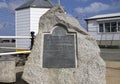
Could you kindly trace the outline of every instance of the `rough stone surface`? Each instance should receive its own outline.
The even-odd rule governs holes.
[[[40,25],[38,35],[36,36],[35,43],[33,47],[32,51],[26,63],[23,75],[23,79],[29,83],[30,84],[106,84],[105,77],[105,62],[101,59],[100,54],[100,50],[98,46],[97,45],[96,40],[92,37],[80,26],[78,21],[75,18],[67,16],[66,15],[62,7],[54,7],[41,17],[39,25]],[[45,33],[50,33],[54,30],[54,26],[59,24],[62,25],[66,26],[68,32],[75,32],[77,41],[76,44],[77,44],[76,49],[76,56],[77,54],[76,65],[78,65],[74,68],[43,68],[43,49],[44,37],[43,37]]]
[[[15,66],[15,59],[7,58],[0,58],[0,82],[7,83],[15,82],[16,81],[16,77]]]

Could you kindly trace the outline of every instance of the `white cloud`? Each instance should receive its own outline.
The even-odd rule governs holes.
[[[6,23],[1,23],[0,25],[0,29],[5,28],[9,25]]]
[[[5,8],[9,9],[12,13],[14,13],[16,8],[19,7],[19,6],[29,0],[12,0],[11,2],[7,2],[7,0],[2,0],[2,2],[0,2],[0,9]]]
[[[14,23],[7,22],[4,22],[0,23],[0,29],[7,28],[11,26],[14,26]]]
[[[3,27],[0,23],[0,29],[4,28]]]
[[[95,2],[91,4],[87,7],[83,8],[79,7],[74,9],[76,10],[75,11],[79,13],[96,13],[106,10],[110,9],[110,6],[108,4],[104,4],[100,2]]]
[[[14,10],[15,9],[21,5],[22,4],[26,2],[28,0],[15,0],[9,3],[8,4],[10,8]]]
[[[116,9],[120,9],[120,0],[116,1],[117,2],[113,1],[112,2],[111,9],[114,9],[112,10]]]
[[[17,9],[18,5],[12,2],[10,3],[9,4],[10,8],[13,10],[15,10],[16,7]]]
[[[28,0],[15,0],[13,1],[8,3],[5,1],[7,0],[3,0],[6,2],[4,3],[7,3],[7,6],[9,7],[7,7],[11,12],[12,13],[14,14],[15,13],[15,9],[21,5],[22,4],[26,2]]]
[[[9,6],[4,2],[0,2],[0,8],[7,8]]]
[[[8,9],[12,12],[10,13],[15,14],[15,10],[19,5],[19,4],[12,2],[8,4],[9,8]]]

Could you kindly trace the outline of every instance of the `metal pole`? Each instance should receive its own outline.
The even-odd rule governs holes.
[[[32,37],[30,36],[0,36],[0,38],[5,38],[3,39],[8,38],[21,39],[28,39]]]
[[[31,51],[22,51],[20,52],[10,52],[4,53],[0,53],[0,56],[11,55],[24,54],[31,53]]]
[[[31,38],[32,36],[31,41],[31,46],[30,51],[32,48],[34,43],[34,39],[35,35],[33,34],[36,32],[31,32]]]
[[[61,5],[61,0],[58,0],[58,4]]]

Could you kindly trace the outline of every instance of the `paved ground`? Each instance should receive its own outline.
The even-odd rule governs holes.
[[[116,62],[116,61],[106,61],[106,65],[108,66],[106,68],[107,70],[106,70],[106,81],[107,83],[106,84],[120,84],[120,62]],[[17,67],[16,70],[17,71],[17,82],[15,84],[27,84],[27,83],[21,79],[22,71],[23,71],[23,67]],[[3,83],[0,83],[0,84],[3,84]],[[4,84],[5,84],[5,83]]]
[[[120,63],[120,49],[101,49],[101,57],[106,61],[119,61]]]
[[[106,73],[106,81],[107,83],[105,84],[120,84],[120,62],[112,61],[106,61],[106,66],[107,64],[106,70],[107,68]],[[15,84],[28,84],[26,83],[22,80],[17,80],[19,81]],[[22,73],[18,73],[18,78],[20,79],[19,75],[23,74]],[[22,68],[19,67],[18,70],[21,71],[22,71]]]
[[[106,76],[107,84],[120,84],[120,62],[110,61],[106,61],[107,68],[106,73],[107,71]]]
[[[120,49],[101,49],[101,57],[105,60],[106,64],[106,80],[107,84],[120,84]]]
[[[106,78],[107,84],[120,84],[120,49],[101,49],[101,57],[105,60],[106,64]],[[17,82],[14,84],[28,84],[24,82],[21,78],[22,73],[23,69],[23,67],[18,67],[16,68],[17,74],[16,78],[17,76]],[[0,48],[1,46],[4,47],[2,46],[12,47],[15,45],[13,44],[8,44],[4,43],[3,45],[1,44],[0,43]],[[0,49],[0,53],[3,52],[13,51],[14,50],[6,49]],[[2,83],[0,83],[0,84],[4,84]]]

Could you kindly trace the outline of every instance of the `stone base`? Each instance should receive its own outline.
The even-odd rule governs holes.
[[[0,58],[0,82],[7,83],[11,83],[16,81],[16,77],[15,66],[15,59],[5,58]]]

